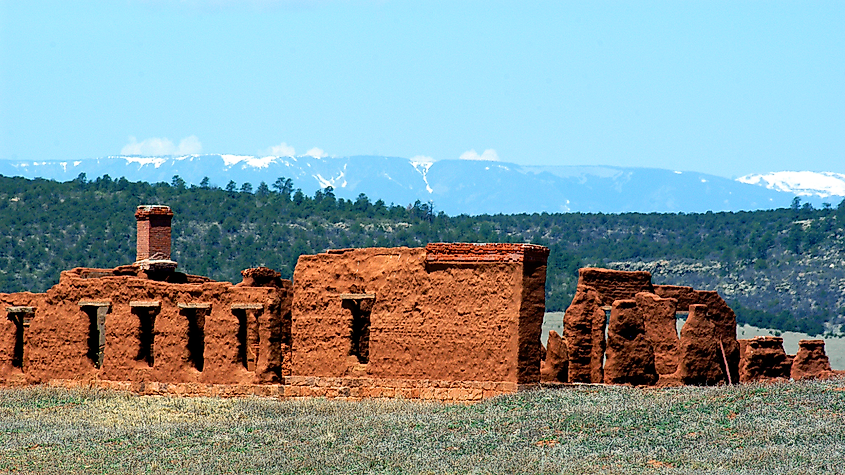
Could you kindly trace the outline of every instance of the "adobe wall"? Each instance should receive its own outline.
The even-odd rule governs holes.
[[[603,306],[611,307],[615,300],[621,300],[634,299],[637,293],[642,292],[653,293],[650,273],[645,271],[622,271],[599,268],[580,268],[578,286],[590,286],[597,291]]]
[[[290,288],[238,287],[226,282],[209,282],[178,284],[156,281],[129,275],[108,275],[108,270],[75,269],[61,273],[60,282],[43,294],[0,294],[0,311],[5,317],[0,322],[0,382],[42,383],[55,379],[187,383],[248,384],[282,382],[282,321]],[[10,347],[14,347],[14,325],[6,315],[7,307],[33,306],[35,311],[27,330],[25,364],[15,368],[8,357]],[[100,361],[97,340],[102,329],[102,361]],[[244,332],[249,329],[254,344],[250,347]],[[103,312],[99,329],[96,322],[97,312]],[[143,328],[150,314],[154,315],[153,323]]]
[[[696,290],[690,287],[667,285],[656,285],[653,292],[663,298],[673,298],[677,300],[677,312],[689,311],[691,305],[706,305],[708,310],[708,319],[715,325],[715,338],[722,343],[731,373],[731,381],[736,382],[740,381],[739,367],[740,363],[740,347],[736,337],[736,315],[723,299],[716,291]]]
[[[333,251],[317,255],[301,256],[295,269],[292,308],[293,376],[341,377],[352,376],[372,378],[453,381],[489,381],[519,383],[539,382],[540,352],[539,335],[544,313],[545,263],[549,250],[538,246],[515,244],[504,245],[432,244],[425,248],[375,248]],[[369,300],[368,358],[365,362],[353,355],[353,310]]]
[[[568,361],[554,363],[558,366],[569,365],[567,378],[557,377],[557,382],[652,384],[653,371],[659,375],[658,385],[707,384],[739,381],[740,348],[736,338],[736,316],[717,292],[696,290],[690,287],[651,284],[651,273],[592,268],[581,268],[574,298],[564,315],[564,340]],[[692,307],[697,309],[696,319],[688,320],[680,337],[676,331],[676,312],[688,313]],[[607,339],[605,335],[606,311],[616,308],[616,325],[626,330],[611,329]],[[631,379],[632,375],[641,373],[649,375],[644,379]],[[609,321],[615,322],[612,313]]]

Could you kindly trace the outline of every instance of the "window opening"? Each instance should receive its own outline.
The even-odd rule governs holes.
[[[238,338],[238,359],[246,370],[250,371],[255,371],[259,355],[260,341],[259,324],[258,320],[263,310],[263,305],[253,305],[246,304],[242,305],[233,305],[232,310],[238,319],[239,323],[237,338]]]
[[[205,320],[210,310],[210,304],[179,304],[182,313],[187,318],[188,324],[187,342],[188,360],[191,366],[199,371],[203,371],[204,361],[204,334]]]
[[[139,346],[137,355],[134,360],[144,362],[150,367],[154,367],[155,343],[155,320],[160,310],[160,302],[130,302],[132,313],[138,317],[138,330]]]
[[[369,360],[370,319],[375,297],[373,294],[341,294],[343,308],[350,310],[352,317],[350,333],[351,344],[350,349],[350,355],[355,356],[360,364],[367,364]]]
[[[92,363],[97,368],[101,368],[104,360],[105,336],[105,324],[106,316],[109,312],[110,306],[110,302],[93,302],[83,301],[78,304],[88,317],[89,325],[87,351],[87,356]]]
[[[7,318],[15,324],[15,340],[12,357],[12,366],[25,371],[26,367],[26,362],[24,358],[24,353],[27,337],[27,331],[34,313],[34,307],[7,307]]]

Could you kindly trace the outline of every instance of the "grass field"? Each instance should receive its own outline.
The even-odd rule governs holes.
[[[737,473],[794,474],[845,473],[845,378],[827,381],[703,388],[647,389],[587,386],[533,391],[493,398],[471,406],[401,400],[337,401],[319,399],[288,401],[255,398],[227,399],[147,397],[102,390],[71,390],[43,387],[0,390],[0,473],[595,473]]]

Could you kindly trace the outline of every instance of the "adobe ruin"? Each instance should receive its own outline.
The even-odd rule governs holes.
[[[556,351],[542,362],[544,383],[595,383],[666,386],[731,384],[741,382],[830,377],[838,372],[832,370],[825,354],[823,340],[802,340],[798,354],[790,356],[784,352],[781,337],[759,337],[748,340],[736,340],[736,315],[717,292],[697,290],[690,287],[667,285],[652,285],[650,273],[591,268],[581,268],[574,298],[564,316],[564,335],[562,339],[554,332],[549,337],[549,348],[565,348],[564,352]],[[676,326],[676,316],[687,317],[679,336]],[[561,372],[557,368],[569,368]]]
[[[742,357],[740,367],[740,382],[747,382],[758,381],[789,380],[792,366],[792,357],[786,354],[783,347],[783,338],[772,336],[759,336],[749,339],[739,340]]]
[[[736,339],[736,320],[733,312],[716,292],[700,291],[688,287],[652,285],[650,273],[641,271],[633,272],[594,268],[581,268],[574,298],[564,316],[564,338],[569,354],[567,378],[557,379],[562,383],[577,382],[644,385],[715,384],[738,381],[739,345]],[[674,322],[679,312],[691,314],[679,338]]]
[[[383,248],[332,250],[322,254],[300,257],[291,283],[269,268],[244,269],[242,282],[235,285],[177,272],[170,253],[170,225],[173,213],[169,206],[145,205],[137,208],[137,257],[135,263],[110,269],[78,268],[61,273],[60,282],[44,293],[0,294],[0,305],[7,317],[0,320],[0,384],[90,384],[127,389],[144,394],[170,393],[204,395],[258,394],[285,397],[317,396],[354,398],[388,396],[448,400],[476,400],[540,382],[540,329],[545,310],[546,247],[523,244],[430,244],[425,248]]]
[[[805,340],[795,358],[785,354],[779,339],[736,340],[736,317],[718,293],[677,286],[652,285],[650,273],[581,268],[576,294],[565,314],[563,335],[551,332],[547,349],[540,344],[540,331],[545,312],[546,247],[527,244],[432,243],[423,248],[376,248],[331,250],[315,255],[300,255],[292,283],[270,268],[246,268],[238,285],[179,272],[171,256],[171,208],[146,204],[137,208],[137,257],[134,263],[110,269],[78,268],[62,272],[58,283],[44,293],[0,294],[0,367],[0,386],[45,383],[72,386],[82,384],[130,390],[141,394],[228,395],[252,394],[281,397],[399,397],[468,402],[545,383],[597,383],[643,385],[719,384],[782,378],[829,377],[832,373],[821,341]],[[679,337],[674,321],[678,313],[689,313]]]
[[[799,341],[799,349],[792,359],[792,363],[790,369],[790,377],[795,380],[806,379],[826,378],[835,374],[830,365],[829,360],[825,353],[825,341],[816,339],[812,340],[805,339]]]

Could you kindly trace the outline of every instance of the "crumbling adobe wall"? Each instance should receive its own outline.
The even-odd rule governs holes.
[[[281,331],[281,313],[285,290],[262,287],[237,287],[225,282],[207,282],[196,284],[174,284],[125,275],[109,275],[104,270],[76,269],[61,273],[60,282],[43,294],[43,300],[37,303],[27,337],[28,365],[25,376],[29,383],[45,382],[54,379],[100,379],[121,381],[240,384],[281,382],[282,372],[278,343]],[[239,334],[244,316],[256,320],[255,328],[260,344],[253,371],[247,370],[244,363],[245,348]],[[96,316],[98,307],[104,309],[102,364],[98,367],[97,343],[91,341],[97,327]],[[142,320],[147,318],[147,312],[154,314],[154,324],[146,331],[152,335],[151,345],[142,345]],[[192,318],[199,323],[193,333],[189,329]],[[194,335],[195,344],[191,345],[189,333]]]
[[[591,268],[581,268],[574,298],[564,317],[564,336],[569,356],[569,382],[622,382],[633,360],[643,359],[631,351],[647,354],[649,346],[652,353],[654,368],[660,377],[660,385],[691,384],[713,384],[723,381],[739,382],[740,351],[736,336],[736,316],[717,292],[696,290],[690,287],[663,285],[652,286],[650,273]],[[619,318],[627,322],[633,314],[637,322],[642,321],[643,336],[625,340],[620,331],[613,330],[616,348],[607,352],[608,363],[602,364],[607,346],[604,335],[605,311],[620,302],[624,302],[619,309]],[[676,313],[685,312],[696,304],[698,314],[686,331],[686,341],[678,336],[676,329]],[[719,361],[712,361],[710,353],[714,347]],[[695,361],[705,353],[707,361]],[[609,369],[612,373],[602,375]]]
[[[680,340],[680,359],[678,369],[672,377],[666,380],[678,380],[684,384],[691,385],[712,385],[728,382],[727,374],[718,339],[713,337],[717,331],[715,322],[711,319],[712,314],[706,305],[694,304],[689,307],[689,315],[681,331]]]
[[[569,357],[566,342],[555,330],[550,330],[545,355],[542,355],[541,368],[541,382],[564,383],[568,382],[568,371]]]
[[[26,344],[30,337],[29,324],[25,325],[23,319],[29,323],[35,314],[9,314],[6,309],[23,308],[34,308],[43,307],[45,294],[26,292],[8,294],[0,292],[0,383],[22,384],[26,383],[24,372],[29,366],[30,353],[28,344]],[[22,340],[19,344],[17,338]]]
[[[787,355],[783,347],[783,338],[771,336],[760,336],[749,339],[739,340],[741,352],[740,373],[740,382],[763,381],[782,379],[789,379],[791,370],[791,360]]]
[[[394,378],[457,381],[504,381],[518,383],[539,382],[539,334],[544,311],[545,262],[548,250],[539,246],[515,245],[432,244],[425,248],[376,248],[330,251],[320,255],[301,256],[295,270],[292,310],[293,358],[293,376],[341,377],[345,375],[387,379]],[[368,315],[366,358],[355,345],[353,321],[362,314]]]
[[[716,291],[696,290],[690,287],[665,285],[656,285],[653,292],[664,298],[673,298],[677,300],[677,312],[687,311],[692,305],[706,305],[708,309],[708,320],[714,324],[714,337],[717,343],[721,342],[728,362],[732,383],[740,380],[739,372],[740,352],[739,344],[736,337],[736,317],[733,311]]]
[[[291,339],[292,323],[291,316],[292,294],[292,282],[281,278],[281,273],[265,267],[256,267],[241,271],[243,280],[234,287],[268,287],[276,289],[271,295],[267,302],[266,320],[261,327],[265,332],[269,348],[260,354],[260,365],[281,360],[281,375],[290,376],[292,372],[292,354]],[[261,340],[264,341],[264,333]]]
[[[569,355],[568,372],[568,381],[583,383],[600,383],[604,381],[603,364],[606,345],[605,336],[606,317],[599,294],[593,287],[579,284],[572,302],[565,312],[564,317],[564,338]]]
[[[604,382],[611,384],[652,385],[658,381],[658,375],[655,369],[654,354],[651,342],[647,338],[644,319],[636,300],[615,300],[613,304],[608,329],[606,359],[604,370]]]
[[[679,339],[676,324],[676,300],[672,298],[663,298],[651,293],[642,292],[635,295],[636,306],[643,318],[646,338],[651,344],[654,355],[654,363],[657,374],[666,375],[674,373],[677,369],[679,361]]]
[[[794,358],[791,367],[791,377],[796,380],[805,379],[827,378],[834,374],[830,365],[829,360],[825,352],[825,341],[820,339],[814,340],[799,340],[799,349]]]
[[[615,300],[634,299],[636,294],[640,292],[653,292],[650,273],[645,271],[622,271],[599,268],[580,268],[578,285],[589,286],[597,291],[603,306],[611,307]]]

